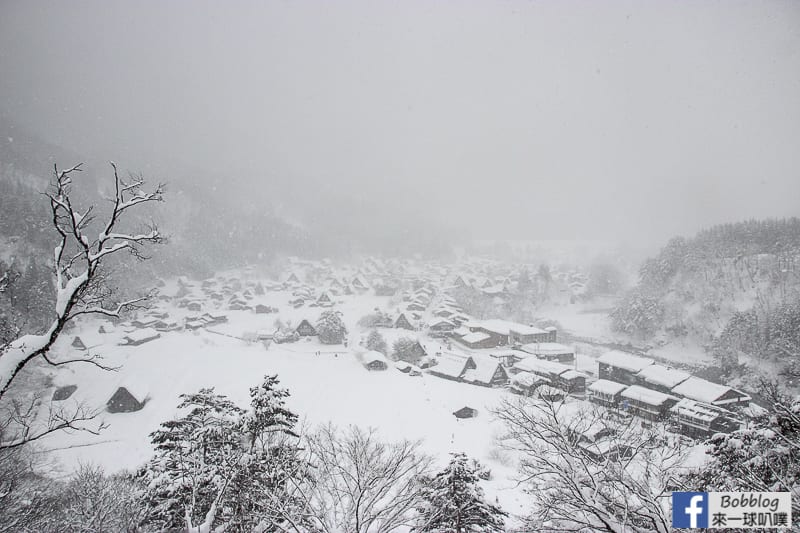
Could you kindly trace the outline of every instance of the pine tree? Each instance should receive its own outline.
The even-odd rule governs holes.
[[[251,405],[249,412],[242,410],[224,396],[215,394],[213,389],[201,389],[198,393],[182,395],[179,408],[189,410],[186,415],[178,419],[162,423],[160,429],[150,435],[155,448],[154,457],[140,474],[148,487],[144,499],[149,512],[151,525],[164,529],[185,528],[189,519],[193,524],[204,523],[210,528],[216,523],[223,524],[227,531],[251,531],[263,526],[265,531],[275,531],[275,524],[299,505],[289,492],[293,477],[306,470],[301,460],[294,430],[298,417],[284,405],[289,392],[280,388],[277,376],[266,376],[261,384],[250,389]]]
[[[425,354],[425,353],[418,340],[413,337],[401,337],[394,342],[392,348],[392,356],[394,360],[407,362],[411,364],[417,364]]]
[[[288,390],[277,388],[280,382],[276,374],[272,376],[265,376],[263,381],[259,386],[250,388],[251,410],[244,417],[244,427],[248,435],[250,450],[254,449],[258,440],[268,433],[280,432],[296,436],[293,431],[298,419],[297,415],[285,407],[285,399],[290,396]]]
[[[386,341],[380,333],[376,330],[372,330],[368,336],[366,340],[366,348],[369,350],[376,351],[386,355],[388,351],[388,347]]]
[[[250,389],[251,408],[243,417],[243,426],[247,439],[247,450],[242,456],[226,497],[223,502],[226,508],[226,523],[229,531],[253,531],[260,527],[262,531],[277,531],[277,525],[288,512],[294,521],[302,522],[302,513],[298,510],[300,503],[290,487],[307,469],[299,455],[297,436],[294,429],[299,417],[285,406],[285,401],[289,396],[289,391],[278,387],[279,383],[277,376],[265,376],[261,384]]]
[[[168,529],[185,527],[187,516],[194,522],[202,521],[207,511],[219,502],[220,493],[224,493],[233,475],[233,470],[239,461],[241,444],[241,418],[243,411],[224,396],[216,394],[212,389],[202,389],[197,393],[180,395],[181,401],[178,407],[189,411],[180,418],[162,423],[160,428],[150,435],[155,449],[153,458],[141,474],[149,488],[145,501],[155,525]]]
[[[347,331],[340,312],[332,310],[326,310],[320,317],[316,326],[318,337],[321,343],[326,344],[340,344],[344,341]]]
[[[756,420],[744,428],[729,434],[716,434],[707,442],[710,459],[695,475],[689,477],[689,483],[694,489],[702,491],[746,492],[797,492],[800,488],[800,399],[781,394],[770,407],[770,412]],[[800,526],[800,503],[793,497],[792,506],[793,525]]]
[[[414,529],[421,532],[451,533],[500,532],[504,530],[504,518],[508,515],[498,507],[487,502],[479,482],[478,471],[480,466],[474,461],[470,461],[464,453],[454,453],[450,462],[445,469],[432,478],[424,480],[423,496],[425,503],[420,510],[420,525]]]

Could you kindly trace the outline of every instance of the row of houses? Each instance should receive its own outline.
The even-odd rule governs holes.
[[[533,396],[541,386],[551,387],[560,390],[565,394],[582,395],[586,392],[586,376],[567,365],[554,361],[545,360],[534,357],[529,357],[516,362],[511,369],[513,376],[511,383],[511,391],[526,396]]]
[[[555,343],[557,339],[557,329],[551,327],[544,329],[504,320],[496,319],[473,321],[466,322],[462,327],[454,331],[454,339],[468,348],[473,349],[490,349],[505,346],[520,346],[541,343]]]
[[[693,376],[689,373],[657,364],[653,359],[638,356],[618,351],[609,351],[598,359],[598,377],[602,380],[608,380],[627,385],[637,385],[655,391],[679,397],[686,398],[721,407],[747,407],[752,398],[745,393],[728,386],[718,384]]]
[[[587,389],[590,401],[610,408],[619,409],[630,414],[652,421],[670,421],[678,432],[696,438],[704,438],[718,432],[730,432],[740,428],[740,422],[731,410],[748,407],[751,400],[750,396],[741,391],[694,376],[687,372],[657,364],[654,360],[618,351],[610,351],[598,359],[598,380]]]
[[[428,373],[434,376],[449,380],[463,382],[488,387],[496,387],[505,386],[509,381],[509,376],[506,370],[498,361],[487,358],[482,358],[450,352],[438,353],[434,359],[436,364],[427,369]]]
[[[671,421],[678,432],[693,438],[706,438],[716,433],[729,433],[738,429],[741,424],[733,413],[719,406],[660,392],[638,385],[627,385],[612,381],[600,379],[587,388],[590,401],[609,408],[618,409],[649,421]]]

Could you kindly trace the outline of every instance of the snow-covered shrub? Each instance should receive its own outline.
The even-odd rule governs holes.
[[[316,329],[320,342],[324,344],[341,344],[346,337],[347,331],[340,312],[333,310],[326,310],[321,315],[316,325]]]
[[[420,514],[418,524],[415,529],[421,532],[458,532],[462,533],[495,532],[504,532],[504,518],[508,515],[497,506],[488,502],[479,483],[483,469],[477,461],[468,459],[464,453],[454,453],[449,464],[440,472],[434,476],[423,480],[423,494],[424,504],[419,508]]]
[[[365,346],[368,350],[375,351],[379,352],[386,355],[388,351],[388,347],[386,341],[380,333],[376,330],[372,330],[368,336],[366,340]]]
[[[411,364],[417,364],[425,354],[424,350],[421,346],[416,338],[412,337],[401,337],[394,342],[392,348],[392,357],[397,361],[405,361]]]

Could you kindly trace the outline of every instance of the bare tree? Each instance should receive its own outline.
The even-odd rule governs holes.
[[[667,435],[659,429],[644,429],[636,419],[625,421],[610,417],[601,409],[576,409],[574,404],[522,399],[518,401],[506,400],[494,413],[507,427],[500,445],[519,456],[520,483],[528,484],[531,494],[536,494],[535,511],[527,519],[527,527],[537,530],[543,527],[550,531],[602,531],[610,533],[637,532],[670,532],[670,522],[665,507],[665,498],[680,461],[679,449],[669,444]]]
[[[121,312],[141,306],[148,297],[140,297],[124,301],[115,301],[113,291],[107,283],[102,266],[110,256],[127,251],[137,258],[142,258],[141,245],[161,242],[161,235],[154,226],[141,233],[128,233],[118,228],[127,211],[143,204],[162,201],[163,186],[158,184],[152,192],[143,191],[144,181],[138,176],[125,181],[119,177],[116,165],[112,162],[114,178],[114,196],[110,199],[112,206],[110,213],[101,220],[96,220],[94,206],[81,210],[73,204],[71,193],[74,175],[81,170],[81,164],[60,172],[56,166],[51,190],[47,193],[52,224],[59,237],[53,252],[53,268],[56,280],[56,296],[53,308],[53,320],[43,334],[22,336],[0,348],[0,402],[6,402],[13,386],[32,364],[42,361],[51,366],[86,363],[107,369],[97,355],[85,354],[81,357],[57,359],[49,351],[67,324],[80,315],[96,314],[119,318]],[[35,427],[29,423],[37,411],[33,406],[11,406],[11,412],[16,412],[16,418],[0,428],[0,449],[20,446],[58,430],[68,429],[97,432],[86,423],[96,415],[90,409],[80,408],[68,413],[63,410],[52,414],[43,426]],[[96,233],[89,237],[90,228],[95,228]]]
[[[420,476],[428,474],[432,460],[419,452],[419,443],[410,441],[387,444],[378,440],[375,431],[351,427],[343,432],[327,425],[308,438],[309,463],[311,469],[307,476],[296,476],[295,494],[303,503],[304,510],[302,518],[307,519],[315,530],[327,533],[387,533],[412,524],[414,510],[422,503]],[[306,530],[294,526],[294,520],[287,520],[283,530],[298,533]]]
[[[35,472],[39,458],[33,446],[3,450],[0,454],[0,533],[16,533],[28,530],[31,526],[51,517],[55,510],[48,500],[40,495],[41,483]]]
[[[49,491],[55,502],[55,512],[35,526],[37,531],[52,533],[101,533],[112,531],[123,533],[132,533],[138,531],[138,527],[145,515],[145,510],[138,500],[137,487],[133,479],[124,474],[108,475],[99,467],[83,465],[75,473],[73,478]]]

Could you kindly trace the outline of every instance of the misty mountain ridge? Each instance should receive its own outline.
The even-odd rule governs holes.
[[[457,225],[443,221],[437,215],[416,208],[415,193],[401,186],[387,195],[365,189],[346,191],[330,184],[313,191],[290,179],[276,180],[268,176],[248,181],[251,177],[199,168],[184,167],[173,175],[150,175],[139,166],[117,161],[121,174],[140,173],[148,183],[167,182],[166,208],[151,210],[150,214],[178,248],[188,247],[187,261],[207,273],[209,264],[228,267],[285,254],[316,256],[348,256],[355,252],[398,253],[420,253],[437,256],[449,253],[453,244],[465,239],[456,231]],[[3,169],[0,179],[18,181],[34,192],[46,191],[55,163],[61,168],[84,162],[75,191],[79,198],[96,204],[110,180],[111,169],[107,161],[75,153],[48,142],[5,115],[0,122],[0,163]]]
[[[768,360],[778,365],[795,364],[800,350],[800,218],[751,220],[711,227],[688,239],[678,237],[669,241],[656,256],[647,259],[640,268],[638,284],[621,300],[611,315],[612,328],[633,338],[661,345],[692,340],[706,347],[723,371],[730,372],[744,362],[755,359]]]

